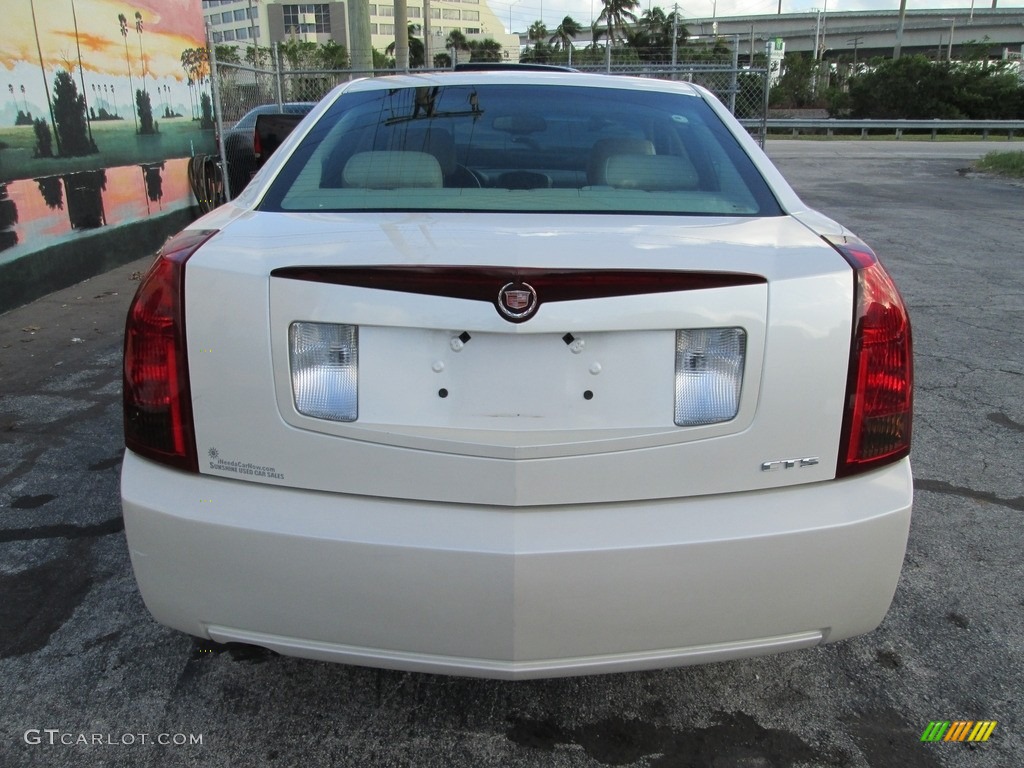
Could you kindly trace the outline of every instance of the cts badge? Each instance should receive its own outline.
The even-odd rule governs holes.
[[[763,462],[761,465],[761,471],[768,471],[785,470],[797,468],[802,468],[819,465],[819,457],[805,457],[803,458],[798,458],[770,461]]]
[[[505,284],[499,291],[497,306],[502,315],[514,322],[520,322],[530,318],[535,312],[538,306],[538,298],[535,290],[529,283],[514,281]]]

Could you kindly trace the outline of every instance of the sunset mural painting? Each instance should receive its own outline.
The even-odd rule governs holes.
[[[214,153],[212,104],[201,0],[4,0],[5,43],[0,55],[0,213],[0,263],[72,237],[77,232],[126,223],[192,205],[187,179],[188,157]]]

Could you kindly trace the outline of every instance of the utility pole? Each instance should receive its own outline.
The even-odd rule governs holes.
[[[821,24],[821,13],[817,11],[816,18],[816,29],[815,33],[814,56],[815,63],[819,60],[821,48],[820,44]]]
[[[900,0],[900,5],[896,35],[896,39],[893,51],[893,60],[900,59],[906,11],[906,4],[907,0]]]
[[[423,33],[424,53],[425,67],[429,68],[433,66],[433,61],[431,51],[431,13],[430,0],[423,0],[423,10],[424,16],[422,29]]]
[[[673,68],[677,65],[677,50],[678,28],[678,14],[679,8],[678,3],[675,3],[673,9],[673,27],[672,50],[672,58],[671,60]]]
[[[400,72],[405,72],[409,70],[410,60],[408,29],[408,13],[407,0],[395,0],[394,4],[395,22],[395,48],[396,70]],[[425,60],[425,66],[429,66]]]
[[[863,37],[859,36],[847,41],[847,45],[853,45],[853,65],[854,71],[856,71],[858,46],[863,41]]]

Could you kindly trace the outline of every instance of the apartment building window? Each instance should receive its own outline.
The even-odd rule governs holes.
[[[430,10],[431,19],[441,19],[441,12],[439,8],[433,7]]]
[[[383,17],[394,17],[394,10],[393,6],[378,5],[377,15]]]
[[[467,11],[462,11],[462,20],[468,20],[479,21],[480,15],[479,11],[465,10]]]
[[[468,27],[463,30],[465,34],[469,35],[470,34],[481,34],[481,28],[468,28]]]
[[[457,20],[461,18],[459,9],[442,9],[442,19]]]
[[[223,33],[216,31],[212,32],[213,43],[219,43],[223,42]]]
[[[407,8],[407,14],[408,18],[412,19],[413,18],[421,18],[422,14],[421,9],[417,8]]]
[[[243,27],[235,30],[236,39],[241,40],[247,40],[249,36],[249,32],[248,28]]]
[[[303,4],[291,4],[282,6],[284,26],[286,30],[293,30],[303,33],[331,33],[329,12],[327,4],[301,3]]]
[[[242,21],[246,20],[246,9],[238,9],[233,12],[233,21]]]
[[[222,12],[221,15],[221,23],[229,23],[233,21],[233,16],[231,12]]]
[[[384,35],[394,35],[395,31],[395,24],[379,24],[379,34]]]
[[[233,41],[235,38],[235,34],[234,30],[225,30],[223,33],[223,37],[224,41]]]

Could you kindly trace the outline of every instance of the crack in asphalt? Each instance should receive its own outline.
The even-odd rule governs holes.
[[[18,541],[29,541],[61,538],[70,540],[96,538],[121,532],[124,528],[124,522],[123,517],[119,516],[112,519],[90,525],[79,526],[67,524],[59,524],[29,528],[20,528],[0,530],[0,544]]]
[[[920,490],[952,495],[995,504],[1019,511],[1024,511],[1024,496],[1004,499],[991,492],[979,491],[961,486],[955,486],[944,481],[921,479],[915,479],[914,486],[916,490]]]

